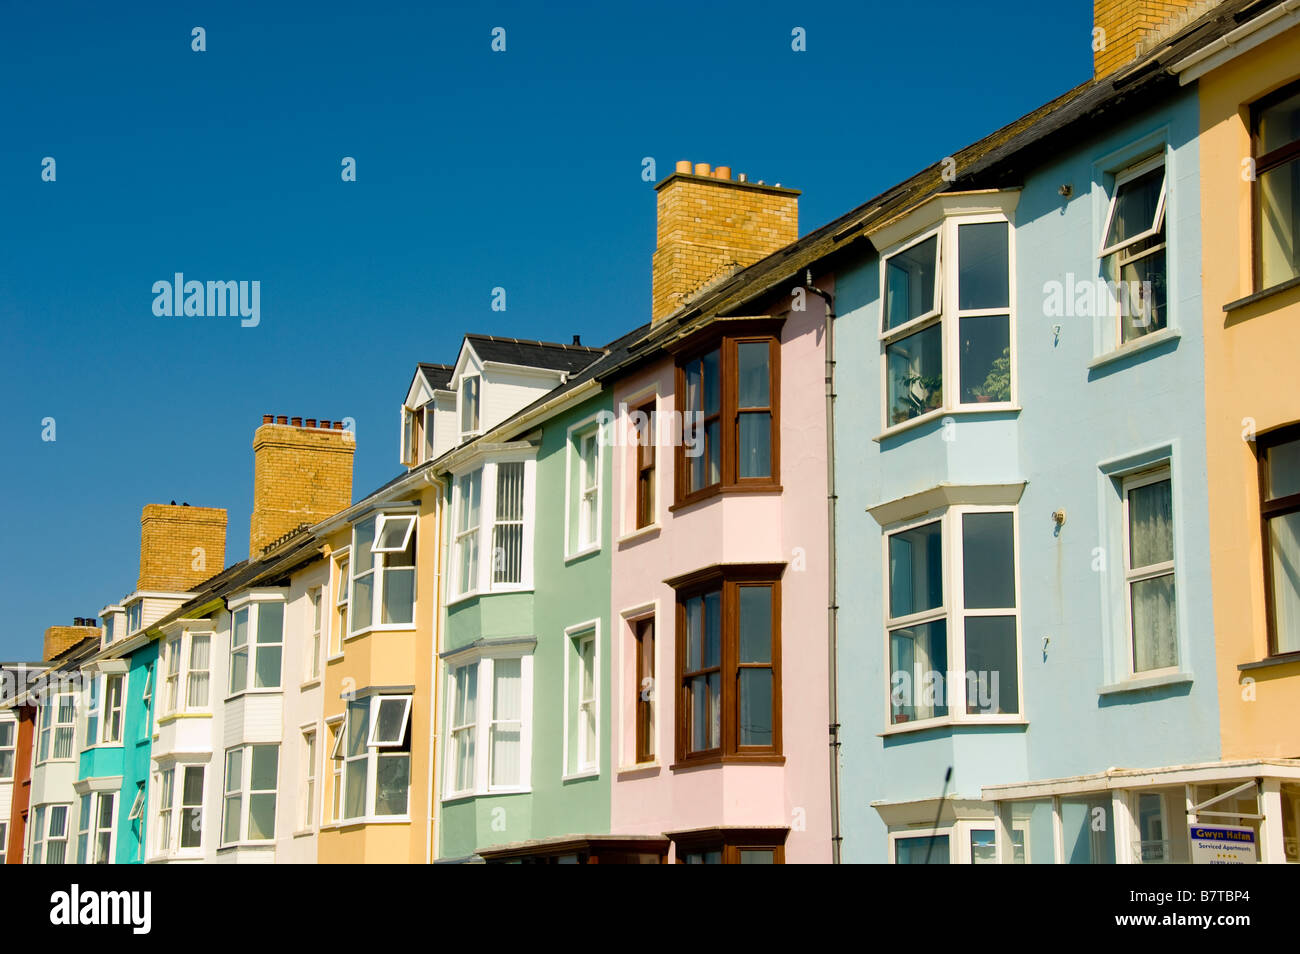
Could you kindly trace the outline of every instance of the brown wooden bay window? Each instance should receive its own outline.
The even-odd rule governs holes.
[[[719,828],[673,833],[669,835],[675,846],[677,864],[785,864],[784,846],[789,830],[784,828]]]
[[[736,761],[781,761],[780,614],[780,563],[717,566],[669,582],[676,590],[676,760],[679,765]]]
[[[676,505],[680,506],[719,492],[779,490],[779,321],[758,319],[714,329],[702,343],[698,339],[679,355],[677,365],[676,404],[682,415],[682,439],[676,447]]]

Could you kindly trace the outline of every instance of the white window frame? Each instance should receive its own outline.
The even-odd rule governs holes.
[[[213,655],[215,639],[210,631],[185,629],[164,640],[158,664],[163,667],[163,687],[162,706],[157,715],[161,720],[182,713],[206,713],[212,711],[214,690],[213,681]],[[206,671],[193,668],[193,643],[198,636],[208,639],[208,662]],[[200,673],[207,673],[207,703],[191,705],[189,701],[194,677]],[[231,613],[231,633],[233,637],[234,613]]]
[[[102,713],[104,705],[104,694],[103,677],[92,671],[87,673],[85,697],[85,730],[82,734],[83,743],[80,750],[85,751],[102,743]]]
[[[165,662],[163,673],[163,717],[184,710],[185,697],[181,693],[181,688],[184,683],[181,673],[183,666],[183,634],[179,633],[166,639],[163,645],[163,654]]]
[[[337,821],[350,825],[378,821],[387,822],[410,820],[410,791],[408,782],[407,811],[403,814],[379,814],[376,808],[377,800],[379,759],[385,757],[383,749],[400,749],[412,727],[410,723],[412,695],[400,693],[377,693],[352,702],[364,704],[367,724],[364,730],[364,752],[353,755],[347,753],[347,737],[350,728],[347,723],[354,710],[349,706],[342,721],[340,741],[336,743],[332,756],[342,771],[341,784],[340,812],[345,814]],[[404,704],[401,738],[394,742],[375,742],[378,712],[383,701],[401,700]],[[363,814],[355,816],[347,816],[347,765],[352,762],[365,762],[365,793],[363,799]],[[408,745],[404,754],[410,761],[413,745]]]
[[[226,700],[249,694],[284,692],[285,674],[285,656],[284,652],[288,637],[289,617],[286,593],[269,591],[247,593],[229,603],[230,630],[229,635],[230,650],[228,654]],[[246,650],[245,679],[243,689],[233,689],[234,662],[236,654],[233,642],[236,616],[241,612],[247,612],[248,618],[246,643],[241,647]],[[279,642],[258,643],[258,632],[262,607],[267,604],[279,604],[281,608],[281,623]],[[276,686],[254,686],[260,654],[267,649],[280,649],[280,669]],[[210,641],[209,672],[209,705],[212,704],[211,666],[211,645]],[[184,656],[186,666],[189,657]]]
[[[380,528],[387,519],[414,516],[405,538],[408,545],[418,519],[418,508],[395,506],[361,517],[353,524],[349,554],[360,552],[356,526],[374,520],[374,536],[371,543],[371,569],[356,574],[356,559],[348,559],[348,627],[343,636],[343,642],[370,632],[397,631],[410,631],[416,628],[417,608],[419,600],[418,580],[419,572],[419,546],[417,538],[413,566],[388,566],[388,553],[406,550],[376,549]],[[381,623],[384,593],[389,570],[413,573],[414,578],[411,622]],[[356,627],[354,585],[357,579],[369,576],[373,581],[371,596],[371,617],[367,624]]]
[[[325,618],[325,586],[316,586],[308,589],[307,594],[308,611],[310,616],[309,636],[306,642],[306,654],[304,684],[314,683],[320,679],[323,644],[322,639],[322,629]]]
[[[126,635],[129,636],[140,630],[143,626],[143,598],[138,598],[127,605],[125,610],[126,622]]]
[[[302,762],[303,782],[299,813],[299,826],[301,831],[311,831],[316,829],[318,816],[316,811],[319,785],[319,747],[320,735],[317,725],[313,723],[300,727],[302,746]]]
[[[324,792],[322,792],[321,819],[327,818],[330,824],[343,824],[344,803],[343,799],[344,761],[344,751],[346,744],[346,710],[345,713],[326,719],[325,724],[327,735],[333,733],[334,740],[326,757],[330,763],[331,779],[329,814],[325,815]]]
[[[330,574],[333,598],[330,602],[328,645],[326,652],[326,662],[342,658],[345,651],[345,641],[348,634],[347,629],[350,622],[350,595],[351,549],[349,545],[332,554]]]
[[[444,758],[443,800],[493,794],[530,792],[533,719],[533,648],[512,647],[489,652],[478,652],[462,654],[446,662],[447,694],[446,723],[449,728]],[[521,707],[519,786],[490,785],[491,758],[490,753],[495,662],[500,659],[520,659]],[[469,729],[473,734],[475,748],[472,789],[456,790],[455,759],[456,746],[451,740],[457,728],[454,721],[455,703],[455,676],[458,669],[478,663],[475,721]]]
[[[601,722],[602,708],[601,685],[600,620],[596,618],[576,624],[565,629],[564,715],[563,719],[562,776],[564,780],[597,776],[601,773],[601,751],[602,743]],[[584,702],[581,691],[582,643],[592,642],[592,698]],[[583,723],[583,709],[590,705],[595,727],[595,752],[587,752]],[[570,748],[570,735],[574,738],[574,748]]]
[[[992,817],[983,819],[963,818],[957,819],[947,826],[916,828],[899,828],[888,832],[887,864],[896,865],[896,843],[901,840],[941,836],[947,836],[949,844],[949,865],[973,865],[973,854],[971,850],[971,836],[976,831],[994,831],[995,847],[1001,834],[996,814]],[[1023,823],[1011,826],[1012,831],[1022,833],[1027,865],[1029,861],[1029,831]],[[1014,862],[1014,842],[1007,847],[1007,865]]]
[[[1132,245],[1158,234],[1164,222],[1166,210],[1168,170],[1164,153],[1162,151],[1130,165],[1116,174],[1109,200],[1107,213],[1102,230],[1098,257],[1103,259]],[[1106,242],[1117,210],[1117,200],[1121,187],[1158,167],[1165,169],[1152,226],[1127,239],[1108,246]]]
[[[278,819],[279,803],[279,782],[281,774],[282,744],[278,743],[243,743],[222,749],[222,787],[219,841],[220,847],[273,845],[279,833]],[[249,829],[251,800],[254,795],[269,795],[274,795],[276,802],[272,818],[276,829],[270,839],[249,839]],[[271,789],[252,789],[253,753],[254,748],[276,748],[277,766],[276,787]],[[227,841],[225,824],[228,799],[234,797],[240,797],[239,836],[235,841]],[[229,789],[229,754],[236,750],[242,750],[240,768],[240,787],[236,790]]]
[[[168,854],[172,849],[173,837],[175,833],[175,765],[170,763],[161,767],[155,776],[158,803],[155,810],[156,826],[156,854]]]
[[[479,461],[454,474],[452,484],[451,565],[446,577],[446,604],[450,605],[487,593],[514,592],[531,592],[534,587],[534,543],[537,523],[536,494],[537,467],[535,450],[514,450],[495,455],[492,459]],[[497,478],[499,464],[523,463],[523,523],[520,582],[494,582],[493,529],[495,525]],[[464,481],[472,477],[475,471],[479,471],[480,493],[478,520],[476,525],[461,528],[459,521],[464,492]],[[463,589],[460,574],[461,547],[468,545],[471,539],[477,541],[477,560],[469,587]]]
[[[1018,505],[954,504],[883,528],[881,535],[883,589],[882,622],[885,685],[882,735],[900,734],[953,723],[1003,724],[1022,724],[1028,721],[1025,711],[1024,680],[1022,572]],[[895,724],[892,720],[893,669],[890,657],[891,634],[896,630],[931,622],[946,619],[948,671],[943,674],[944,701],[948,710],[946,715]],[[1016,623],[1017,713],[967,713],[966,644],[965,618],[969,616],[1014,616]],[[962,524],[964,514],[1010,513],[1012,517],[1012,543],[1015,608],[969,609],[965,608]],[[897,534],[936,522],[940,523],[943,595],[943,601],[940,607],[895,618],[890,616],[890,539]]]
[[[603,522],[605,447],[605,422],[599,412],[569,426],[566,431],[565,518],[565,560],[570,560],[600,551],[603,541]],[[584,465],[583,449],[589,440],[595,455],[595,485],[591,487],[585,485],[583,469]],[[584,528],[585,503],[590,499],[594,509],[592,526]],[[589,540],[584,534],[584,529],[589,530]]]
[[[48,864],[48,849],[51,842],[61,841],[64,845],[64,857],[63,864],[72,864],[76,862],[75,842],[73,841],[74,819],[74,803],[45,803],[33,807],[32,814],[34,821],[39,809],[41,825],[31,825],[31,837],[28,849],[28,863],[34,863],[35,851],[39,847],[41,851],[41,865]],[[59,808],[65,809],[62,836],[54,837],[53,832],[54,810]]]
[[[10,767],[7,774],[0,774],[0,781],[12,781],[16,768],[16,759],[18,724],[16,720],[8,719],[0,719],[0,729],[9,728],[9,736],[10,740],[8,744],[0,744],[0,754],[9,753],[11,757],[9,761]],[[0,839],[0,851],[3,851],[4,845],[3,839]]]
[[[1015,410],[1018,406],[1017,335],[1016,229],[1010,214],[1002,212],[966,213],[955,211],[944,216],[940,222],[889,249],[879,257],[879,318],[877,328],[880,351],[880,400],[883,434],[892,433],[947,414]],[[890,420],[888,346],[936,324],[940,327],[941,349],[942,402],[938,407],[897,423]],[[1007,226],[1008,258],[1008,306],[1004,307],[960,309],[959,284],[959,228],[963,225],[1003,223]],[[1005,401],[960,402],[960,327],[962,318],[996,317],[1006,315],[1008,323],[1009,395]],[[935,309],[890,329],[885,330],[888,260],[938,235]]]
[[[101,692],[100,733],[99,744],[110,746],[120,746],[124,744],[125,719],[125,709],[129,683],[128,672],[104,674]],[[111,697],[110,686],[115,679],[120,683],[120,687],[116,709],[111,706]],[[115,724],[115,739],[109,729]]]
[[[144,783],[137,783],[137,789],[136,796],[132,803],[132,806],[128,814],[128,821],[143,820],[145,796],[146,790]]]
[[[76,742],[78,725],[77,713],[78,709],[76,692],[59,689],[51,689],[39,710],[39,720],[37,731],[37,744],[35,764],[40,765],[49,762],[61,762],[72,761],[80,757]],[[60,730],[67,730],[70,738],[68,755],[60,757],[55,755],[58,743],[58,734]],[[64,698],[71,698],[72,717],[70,721],[59,721],[61,705],[59,701]],[[41,738],[42,733],[48,733],[48,745],[43,745]]]
[[[1170,462],[1164,461],[1156,466],[1124,476],[1120,483],[1121,505],[1121,535],[1124,576],[1124,623],[1126,671],[1129,680],[1181,673],[1183,650],[1179,638],[1180,613],[1179,608],[1179,581],[1177,569],[1178,536],[1177,506]],[[1177,658],[1172,666],[1140,671],[1135,671],[1134,656],[1135,649],[1132,608],[1132,589],[1134,583],[1171,575],[1174,579],[1174,645]],[[1173,559],[1134,570],[1131,566],[1131,552],[1129,494],[1130,490],[1164,481],[1169,481],[1171,496],[1171,524]]]
[[[462,442],[480,433],[482,429],[482,400],[483,382],[481,374],[466,374],[459,380],[458,391],[457,408],[459,428]],[[473,413],[472,427],[466,428],[466,412],[472,409]],[[471,403],[468,395],[470,382],[474,382],[474,396]]]
[[[375,541],[372,547],[372,553],[404,552],[407,548],[418,518],[418,513],[414,511],[384,511],[376,518]],[[400,545],[384,547],[380,546],[378,542],[382,536],[388,522],[398,523],[403,521],[406,525]]]

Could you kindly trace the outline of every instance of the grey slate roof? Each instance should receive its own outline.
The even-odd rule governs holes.
[[[454,369],[451,365],[427,363],[418,363],[419,372],[423,374],[430,386],[436,390],[447,390]]]
[[[573,373],[584,369],[603,354],[603,349],[590,347],[476,334],[467,334],[464,339],[471,344],[479,357],[483,360]]]

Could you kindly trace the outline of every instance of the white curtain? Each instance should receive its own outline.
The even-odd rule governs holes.
[[[493,677],[492,722],[490,746],[491,785],[518,785],[521,748],[521,659],[495,659]]]

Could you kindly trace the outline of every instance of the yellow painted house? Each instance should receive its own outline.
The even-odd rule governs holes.
[[[1300,8],[1280,3],[1242,25],[1222,40],[1174,65],[1182,83],[1199,83],[1207,454],[1217,668],[1224,761],[1300,758],[1300,490]],[[1287,861],[1297,861],[1297,830],[1300,826],[1300,784],[1264,776],[1261,812],[1282,819]]]

